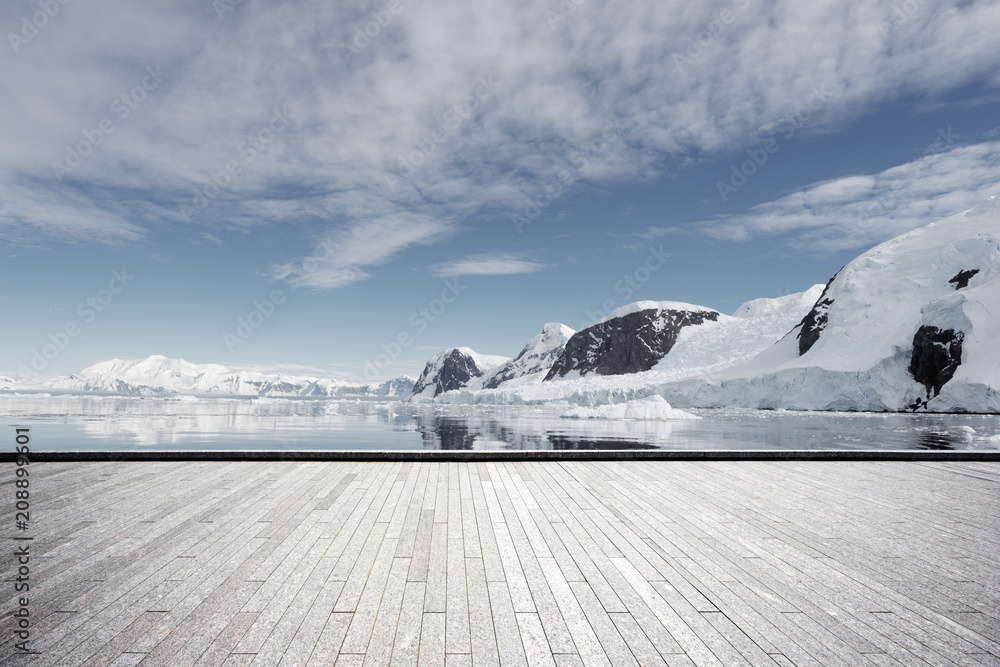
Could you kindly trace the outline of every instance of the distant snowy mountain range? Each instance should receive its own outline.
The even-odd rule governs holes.
[[[458,348],[437,354],[418,380],[415,399],[452,403],[541,403],[561,400],[586,406],[659,395],[675,406],[823,410],[1000,412],[1000,203],[995,196],[973,209],[898,237],[868,251],[844,267],[825,287],[818,285],[805,292],[774,299],[760,299],[744,304],[731,316],[688,303],[642,301],[624,307],[577,333],[562,326],[565,343],[555,337],[545,350],[544,363],[499,374],[499,366],[482,367],[471,350]],[[462,381],[456,367],[470,368],[469,379]],[[562,325],[549,324],[540,336]]]
[[[370,385],[335,380],[234,370],[218,364],[194,364],[181,359],[170,359],[157,354],[144,359],[134,360],[113,359],[95,364],[76,374],[49,380],[35,389],[134,396],[163,396],[178,395],[231,396],[308,397],[369,396],[407,397],[412,393],[414,380],[405,376]],[[21,389],[18,383],[12,381],[6,388]],[[0,388],[6,386],[0,378]]]
[[[890,240],[849,262],[826,286],[818,285],[798,294],[746,302],[730,315],[697,305],[668,301],[643,301],[627,305],[578,332],[558,323],[549,323],[512,358],[483,355],[463,346],[434,354],[416,381],[404,376],[371,386],[334,380],[239,371],[215,364],[195,364],[156,355],[142,360],[107,360],[71,376],[47,381],[41,389],[137,396],[187,395],[308,397],[385,396],[443,403],[533,404],[560,401],[587,406],[660,396],[676,407],[739,407],[772,409],[970,412],[1000,414],[1000,204],[995,196],[973,209]],[[25,389],[20,382],[0,376],[0,392]]]

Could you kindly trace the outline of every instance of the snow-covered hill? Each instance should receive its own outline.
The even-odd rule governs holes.
[[[379,384],[369,385],[326,378],[285,375],[233,369],[217,364],[194,364],[181,359],[170,359],[157,354],[144,359],[132,360],[113,359],[95,364],[76,374],[47,381],[44,385],[45,389],[130,396],[204,395],[223,396],[322,397],[378,395],[404,397],[412,392],[413,380],[404,376]]]
[[[994,197],[974,209],[894,238],[855,259],[835,276],[805,318],[780,342],[753,359],[697,381],[661,386],[657,389],[675,405],[780,407],[805,409],[908,410],[1000,412],[1000,218],[1000,202]]]

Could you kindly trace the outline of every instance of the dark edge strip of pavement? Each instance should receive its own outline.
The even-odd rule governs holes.
[[[49,451],[32,450],[29,456],[32,462],[143,461],[454,461],[458,462],[501,461],[580,461],[593,460],[616,461],[667,461],[671,460],[730,461],[801,461],[805,460],[826,461],[1000,461],[1000,450],[657,450],[482,450],[478,451],[444,450],[203,450]],[[14,462],[17,458],[15,451],[2,451],[0,455],[0,462]]]

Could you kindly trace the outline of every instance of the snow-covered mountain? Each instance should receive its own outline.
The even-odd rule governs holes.
[[[560,323],[546,323],[539,334],[530,340],[516,357],[506,362],[484,380],[482,388],[491,389],[520,378],[548,372],[563,352],[567,343],[574,334],[574,330]]]
[[[622,317],[643,313],[636,321],[651,325],[645,329],[641,328],[629,344],[633,348],[639,347],[644,338],[642,332],[657,334],[652,322],[659,322],[665,332],[667,323],[679,321],[668,313],[692,312],[706,315],[700,324],[678,327],[673,345],[664,356],[651,357],[651,370],[620,375],[603,375],[596,371],[581,375],[574,370],[570,379],[557,378],[547,379],[540,374],[502,383],[491,389],[477,391],[472,387],[438,396],[437,402],[460,403],[540,403],[555,400],[563,400],[586,405],[638,398],[649,395],[656,385],[679,379],[695,377],[747,361],[777,342],[809,312],[822,290],[822,284],[804,292],[770,299],[759,299],[742,304],[731,317],[706,308],[673,302],[639,302],[619,309],[573,336],[579,337],[586,332],[598,334],[616,331],[623,337],[626,330],[601,326],[608,322],[622,323]]]
[[[323,397],[350,396],[407,396],[412,392],[413,380],[404,376],[373,385],[347,382],[335,379],[285,375],[233,369],[217,364],[194,364],[181,359],[170,359],[160,355],[154,355],[144,359],[132,360],[113,359],[95,364],[76,374],[46,381],[44,389],[135,396],[199,395],[230,396]]]
[[[1000,412],[1000,206],[995,196],[973,209],[890,240],[850,262],[831,281],[805,318],[780,342],[753,359],[700,380],[664,386],[657,389],[674,404],[690,406],[729,406],[864,410],[910,410]]]
[[[506,357],[480,354],[466,347],[447,349],[434,355],[428,362],[413,387],[412,398],[433,398],[443,393],[467,387],[471,381],[482,378],[489,372],[511,360]]]
[[[493,388],[479,390],[473,385],[441,395],[436,401],[454,403],[541,403],[560,399],[584,405],[623,401],[658,394],[677,407],[728,407],[887,411],[926,410],[1000,413],[1000,222],[1000,203],[995,196],[974,209],[892,239],[851,261],[825,287],[818,285],[803,293],[745,303],[730,317],[707,308],[671,302],[640,302],[624,307],[572,336],[542,382],[495,383]]]

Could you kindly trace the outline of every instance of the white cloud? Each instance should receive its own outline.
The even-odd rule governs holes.
[[[192,223],[214,229],[246,229],[303,220],[327,225],[330,237],[358,249],[358,258],[342,255],[324,259],[322,270],[302,273],[302,258],[274,272],[297,284],[328,288],[350,284],[409,245],[439,241],[456,223],[477,210],[514,211],[564,169],[574,170],[574,151],[586,151],[608,122],[619,121],[622,136],[574,174],[601,184],[643,177],[758,140],[760,129],[800,109],[817,85],[829,91],[829,100],[814,112],[809,127],[822,132],[901,95],[936,95],[979,80],[1000,85],[1000,4],[986,0],[927,0],[898,27],[884,28],[893,15],[893,2],[719,0],[701,3],[665,0],[625,3],[585,2],[553,31],[544,13],[559,6],[525,0],[489,4],[460,2],[411,3],[349,60],[343,49],[372,18],[368,7],[314,0],[241,4],[220,21],[211,3],[176,0],[153,5],[108,0],[67,5],[15,55],[7,43],[0,51],[0,90],[10,91],[0,111],[0,230],[78,240],[139,240],[153,225],[186,224],[178,210],[235,161],[239,169]],[[72,188],[57,188],[52,166],[107,117],[115,127],[65,180]],[[295,128],[277,133],[250,158],[244,142],[266,127],[275,109],[288,108],[296,117]],[[169,74],[122,118],[113,110],[115,101],[141,85],[148,67],[159,65]],[[27,5],[6,2],[0,8],[0,25],[16,31]],[[726,8],[738,10],[717,38],[703,32]],[[114,210],[101,203],[125,189]],[[378,242],[364,236],[369,228],[384,232]],[[400,159],[421,162],[400,174]],[[485,96],[480,77],[496,82]]]
[[[486,253],[469,256],[465,258],[440,264],[432,268],[432,274],[438,277],[451,277],[485,275],[507,275],[532,273],[545,269],[546,265],[524,259],[520,254]]]
[[[794,249],[828,252],[867,246],[970,208],[1000,191],[1000,141],[958,147],[932,154],[872,175],[855,175],[813,184],[776,200],[752,207],[746,214],[723,216],[698,223],[703,232],[715,238],[737,242],[760,236],[791,235],[789,245]]]
[[[295,286],[322,289],[335,289],[369,277],[366,268],[387,262],[398,253],[413,245],[429,243],[447,235],[452,230],[448,222],[415,215],[386,216],[361,223],[349,224],[326,233],[317,240],[315,251],[302,260],[272,267],[273,278],[289,280]]]
[[[684,228],[676,226],[663,226],[665,227],[650,226],[645,231],[637,233],[636,236],[648,240],[659,238],[664,236],[681,235],[687,234],[690,232]]]

